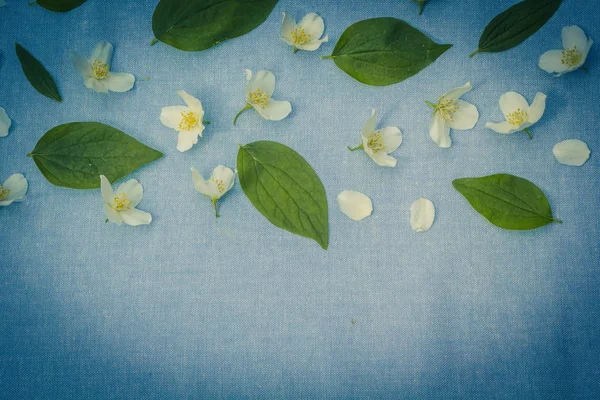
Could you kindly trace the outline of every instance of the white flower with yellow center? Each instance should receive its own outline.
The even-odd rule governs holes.
[[[318,49],[322,43],[328,41],[328,35],[320,39],[324,31],[324,23],[322,18],[315,13],[308,13],[298,24],[284,12],[281,35],[283,41],[293,47],[294,54],[299,50],[314,51]]]
[[[108,91],[119,92],[125,92],[130,90],[134,86],[135,78],[132,74],[126,73],[112,72],[110,68],[113,52],[113,47],[108,41],[100,41],[96,46],[89,60],[73,51],[70,56],[73,65],[78,74],[84,79],[84,85],[88,88],[100,93],[108,93]]]
[[[539,67],[546,72],[555,74],[557,77],[580,68],[586,71],[584,64],[593,43],[593,41],[585,35],[584,31],[579,26],[569,26],[562,29],[562,34],[563,50],[552,50],[545,53],[540,57],[539,63]]]
[[[198,136],[202,137],[203,130],[205,129],[204,123],[211,123],[203,119],[204,115],[204,111],[201,102],[196,98],[181,90],[176,93],[183,99],[187,106],[169,106],[162,109],[160,119],[162,124],[179,132],[177,148],[180,152],[185,152],[198,142]]]
[[[214,207],[215,217],[219,217],[217,206],[217,201],[233,187],[235,180],[235,174],[231,169],[219,164],[214,170],[210,178],[206,181],[196,168],[191,168],[192,173],[192,177],[196,190],[200,193],[210,198]]]
[[[15,202],[20,202],[25,200],[28,187],[28,182],[22,174],[12,174],[4,183],[0,185],[0,206],[7,206]]]
[[[135,179],[131,179],[121,184],[118,188],[116,192],[114,192],[109,181],[104,175],[100,175],[101,183],[101,191],[104,202],[104,210],[107,220],[118,225],[124,223],[131,226],[137,226],[151,223],[153,217],[148,213],[134,208],[141,202],[143,195],[143,189],[141,184]]]
[[[354,148],[348,147],[349,151],[353,151],[361,149],[380,166],[392,167],[396,166],[397,160],[388,154],[398,149],[402,142],[402,132],[396,127],[387,127],[377,130],[376,129],[377,122],[375,109],[373,109],[371,117],[366,122],[361,133],[362,144]]]
[[[485,126],[494,131],[501,134],[510,134],[521,131],[525,131],[531,140],[532,136],[529,128],[540,120],[544,113],[546,105],[546,95],[538,91],[533,102],[530,106],[526,100],[521,94],[514,92],[508,92],[501,96],[499,102],[499,106],[505,117],[506,121],[498,123],[487,122]]]
[[[430,126],[430,137],[440,148],[449,148],[452,143],[450,136],[450,129],[466,130],[471,129],[475,126],[479,118],[479,113],[477,109],[474,105],[459,99],[473,88],[469,81],[464,86],[453,89],[443,95],[436,104],[425,102],[434,109],[432,120]]]
[[[261,117],[267,120],[279,121],[287,117],[291,112],[292,108],[290,102],[286,101],[276,101],[271,98],[275,88],[275,76],[269,71],[264,70],[258,71],[254,77],[252,71],[246,69],[247,86],[246,87],[246,106],[238,112],[233,121],[234,127],[238,118],[243,112],[249,109],[254,108]]]
[[[0,107],[0,137],[4,137],[7,136],[12,123],[11,119],[8,116],[4,108]]]

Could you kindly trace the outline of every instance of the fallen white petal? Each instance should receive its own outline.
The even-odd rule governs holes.
[[[337,197],[339,209],[351,219],[357,221],[361,220],[371,215],[373,210],[372,202],[370,198],[362,193],[354,191],[343,191]]]
[[[8,135],[9,130],[11,126],[12,122],[8,116],[4,108],[0,107],[0,137],[4,137]]]
[[[411,210],[410,222],[412,229],[417,232],[424,232],[430,229],[434,221],[435,217],[435,209],[433,203],[429,200],[425,198],[420,198],[411,205],[410,212]]]
[[[565,165],[574,166],[581,166],[589,159],[590,153],[590,149],[585,142],[575,139],[569,139],[556,144],[553,149],[553,153],[558,162]]]

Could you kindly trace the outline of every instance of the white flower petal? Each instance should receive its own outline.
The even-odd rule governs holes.
[[[372,200],[364,194],[359,192],[346,190],[341,192],[337,197],[338,205],[339,209],[352,220],[359,221],[371,215],[373,210]]]
[[[119,214],[125,224],[132,226],[136,226],[150,224],[152,220],[152,216],[148,213],[134,208],[134,209],[127,210],[119,212]]]
[[[94,90],[95,92],[102,93],[108,93],[108,90],[104,85],[101,80],[99,80],[95,78],[84,78],[84,85],[88,88]]]
[[[474,105],[464,101],[460,100],[456,100],[455,103],[458,108],[453,114],[453,121],[449,121],[450,128],[455,129],[461,130],[465,130],[472,129],[476,124],[479,118],[479,113],[477,109]]]
[[[11,175],[3,184],[4,189],[9,191],[9,193],[3,201],[15,202],[19,202],[25,199],[28,188],[28,183],[26,179],[21,173]]]
[[[117,192],[119,194],[123,193],[127,198],[127,200],[131,202],[131,206],[135,207],[139,204],[142,199],[143,195],[143,188],[141,184],[135,179],[130,179],[123,183],[118,187]]]
[[[178,131],[182,120],[182,113],[189,111],[189,108],[184,106],[169,106],[162,109],[160,117],[161,123],[167,127],[174,129]]]
[[[105,203],[112,207],[114,204],[114,197],[115,197],[111,184],[108,180],[104,175],[100,175],[101,185],[101,192],[103,199]]]
[[[103,40],[103,41],[98,42],[92,53],[91,58],[90,56],[89,62],[92,63],[97,60],[101,61],[101,62],[110,66],[112,58],[113,50],[113,46],[107,41]]]
[[[371,133],[375,131],[377,124],[376,110],[372,108],[372,113],[365,123],[363,129],[361,133],[361,136],[365,137],[369,138],[368,137]]]
[[[8,116],[4,108],[0,107],[0,137],[4,137],[7,136],[12,123],[11,119]]]
[[[211,198],[220,198],[221,194],[219,190],[217,185],[211,180],[205,180],[196,168],[191,168],[193,182],[196,190],[200,193]]]
[[[180,131],[178,135],[178,142],[176,147],[178,151],[183,152],[191,149],[198,141],[198,133],[193,131]]]
[[[411,211],[410,222],[412,229],[417,232],[424,232],[430,229],[434,221],[435,217],[435,208],[433,204],[429,199],[424,198],[420,198],[411,204],[410,211]]]
[[[397,163],[397,160],[393,157],[387,154],[383,151],[379,151],[379,152],[371,154],[367,153],[379,166],[390,167],[395,167]]]
[[[215,180],[221,180],[223,183],[224,191],[220,197],[229,191],[233,187],[235,180],[235,173],[230,168],[220,165],[213,170],[212,177]]]
[[[514,92],[509,92],[501,95],[499,102],[500,108],[505,116],[516,111],[520,109],[524,111],[527,111],[529,104],[525,98],[521,94]]]
[[[325,42],[328,42],[328,36],[326,35],[323,39],[317,40],[313,40],[301,45],[296,45],[297,48],[302,50],[309,51],[314,51],[320,48],[321,44]]]
[[[305,16],[301,20],[298,25],[299,27],[303,28],[305,33],[310,35],[314,39],[319,39],[323,35],[325,27],[324,26],[324,22],[322,18],[318,14],[314,13],[310,13]]]
[[[287,101],[276,101],[271,99],[268,105],[264,108],[254,105],[253,106],[262,117],[267,120],[277,121],[281,120],[285,118],[290,114],[292,110],[291,103]]]
[[[582,166],[589,158],[590,154],[590,150],[588,146],[585,142],[575,139],[569,139],[556,144],[553,149],[553,153],[558,162],[565,165],[574,166]]]
[[[129,73],[122,73],[110,72],[109,76],[101,81],[107,89],[114,92],[125,92],[130,90],[133,88],[135,81],[135,76]]]
[[[292,31],[296,28],[296,24],[294,20],[288,15],[284,12],[283,13],[283,17],[281,34],[282,38],[283,41],[290,45],[294,45],[292,35]]]
[[[444,94],[440,100],[442,99],[446,99],[454,101],[457,100],[461,97],[468,92],[472,90],[472,85],[469,81],[466,84],[461,87],[455,88]]]
[[[181,90],[177,92],[177,93],[184,101],[191,110],[193,112],[197,114],[200,120],[204,117],[204,111],[201,103],[200,100],[190,95],[186,92],[182,90]]]
[[[74,52],[70,52],[70,57],[72,64],[74,68],[79,75],[84,78],[90,78],[94,76],[93,70],[91,65],[86,58]]]
[[[384,146],[384,151],[389,154],[397,149],[401,145],[402,141],[402,132],[396,127],[385,127],[380,130],[380,134],[383,140]]]
[[[270,97],[273,93],[275,88],[275,77],[272,72],[264,70],[260,70],[250,79],[247,86],[249,93],[255,92],[259,89]]]
[[[544,93],[538,92],[535,97],[532,103],[527,112],[528,114],[528,123],[532,125],[538,122],[544,114],[546,106],[546,101],[547,97]]]
[[[496,123],[490,122],[486,123],[485,127],[494,131],[497,133],[504,134],[511,134],[518,131],[523,129],[516,128],[512,125],[506,121],[498,123]]]
[[[575,45],[580,52],[586,52],[588,49],[588,39],[584,31],[580,27],[576,26],[568,26],[563,28],[562,33],[563,48],[567,50],[574,49]]]
[[[247,69],[245,69],[245,73],[247,81],[250,81],[252,79],[253,73],[251,70]]]
[[[540,57],[538,65],[541,69],[549,73],[554,73],[559,76],[570,68],[568,65],[562,62],[562,50],[552,50],[545,53]]]
[[[103,209],[106,217],[109,221],[118,225],[122,225],[123,221],[123,220],[119,212],[113,208],[109,205],[105,203]]]
[[[449,148],[452,143],[450,136],[450,125],[436,112],[433,116],[430,125],[429,133],[432,140],[436,143],[438,147],[443,148]]]

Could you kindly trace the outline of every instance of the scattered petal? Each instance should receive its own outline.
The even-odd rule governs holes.
[[[373,210],[372,200],[364,194],[356,191],[346,191],[341,192],[337,197],[339,209],[352,220],[359,221],[371,215]]]
[[[590,150],[587,144],[581,140],[573,139],[569,139],[556,144],[553,149],[553,153],[558,162],[565,165],[574,166],[581,166],[590,158]]]
[[[12,124],[11,120],[8,116],[4,108],[0,107],[0,137],[4,137],[8,135],[9,130]]]
[[[433,204],[429,199],[424,198],[420,198],[411,204],[410,212],[411,210],[410,222],[412,229],[417,232],[424,232],[430,229],[434,221],[435,217],[435,208]]]

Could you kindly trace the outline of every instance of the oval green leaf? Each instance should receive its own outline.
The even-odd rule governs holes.
[[[237,167],[241,186],[244,192],[256,209],[260,212],[274,225],[298,235],[313,239],[325,250],[328,246],[328,205],[324,187],[314,170],[297,152],[279,143],[268,141],[258,141],[240,147],[237,158]]]
[[[46,9],[57,12],[66,12],[74,9],[80,6],[88,0],[37,0],[37,1],[29,3],[31,5],[37,4]]]
[[[33,88],[43,95],[51,99],[61,102],[62,100],[57,87],[51,75],[42,64],[18,43],[15,43],[16,53],[21,65],[23,72]]]
[[[403,21],[393,18],[375,18],[357,22],[346,29],[337,43],[332,54],[321,58],[331,58],[339,68],[358,81],[372,86],[384,86],[400,82],[416,74],[436,60],[441,55],[453,45],[447,44],[437,44],[420,31]]]
[[[562,0],[526,0],[516,4],[495,17],[486,27],[480,38],[478,50],[471,54],[471,57],[477,53],[482,52],[501,52],[512,48],[521,43],[540,29],[555,13],[561,5]]]
[[[45,178],[54,185],[77,189],[90,189],[100,187],[99,175],[105,175],[110,182],[115,182],[144,165],[162,157],[162,153],[147,146],[121,131],[105,124],[94,122],[75,122],[57,126],[45,133],[28,156],[32,157]]]
[[[474,209],[485,217],[493,224],[504,229],[517,230],[529,230],[541,227],[554,222],[561,222],[553,217],[552,211],[548,200],[541,189],[528,180],[508,174],[497,174],[479,178],[463,178],[454,180],[453,185],[469,202]]]
[[[152,26],[155,37],[153,44],[158,40],[181,50],[188,51],[199,51],[207,49],[229,39],[241,36],[253,30],[267,19],[278,0],[161,0],[155,10],[152,20]]]

